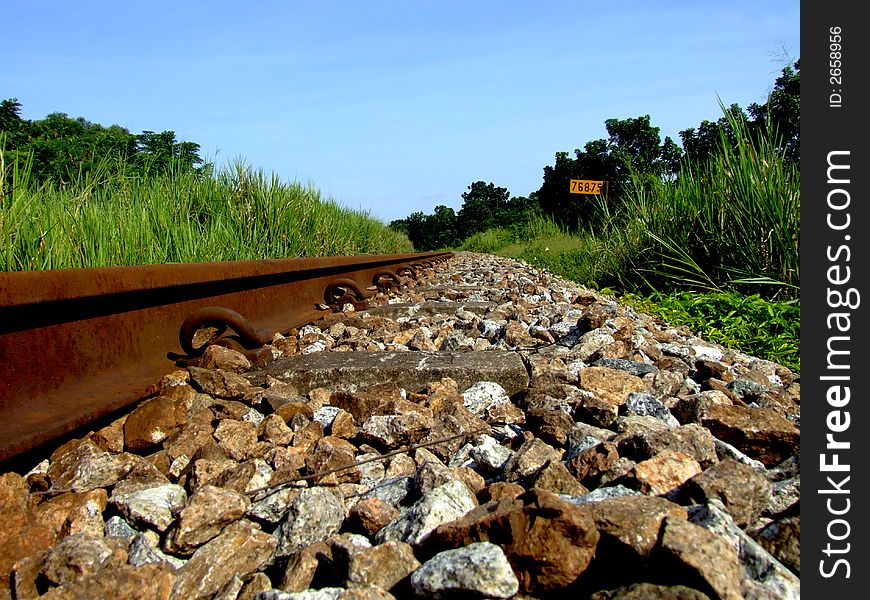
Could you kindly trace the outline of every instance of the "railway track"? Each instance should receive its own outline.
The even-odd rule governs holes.
[[[371,256],[316,258],[0,273],[0,463],[153,394],[155,382],[181,362],[197,358],[206,347],[194,340],[198,331],[205,328],[233,331],[215,342],[253,354],[275,334],[311,322],[329,310],[339,310],[347,302],[362,308],[374,291],[397,286],[423,266],[448,257],[449,252]]]
[[[293,271],[253,262],[254,273],[195,278],[190,271],[144,282],[141,300],[128,284],[79,282],[39,328],[35,318],[61,288],[37,286],[24,307],[4,314],[5,357],[20,346],[9,346],[12,336],[44,335],[22,356],[17,384],[2,382],[8,392],[29,386],[60,408],[42,410],[44,427],[68,430],[62,441],[42,431],[5,446],[17,468],[0,476],[0,599],[113,598],[264,600],[471,597],[539,599],[573,597],[799,598],[800,376],[784,367],[719,346],[517,260],[464,253],[356,258],[353,265],[292,262]],[[95,355],[122,366],[124,378],[105,376],[104,368],[71,370],[70,352],[83,346],[84,321],[98,326]],[[67,391],[82,381],[78,403],[108,397],[103,418],[91,411],[58,427]],[[67,378],[39,384],[41,347],[46,341],[66,350],[47,353]],[[144,336],[130,357],[121,352],[133,335]],[[112,293],[94,307],[89,303],[99,286]],[[112,408],[142,394],[150,397],[118,411]],[[121,325],[136,314],[142,329]],[[140,350],[152,342],[151,366]],[[30,451],[18,451],[39,439],[46,440]],[[14,306],[7,291],[2,308]],[[177,302],[183,309],[164,317]]]

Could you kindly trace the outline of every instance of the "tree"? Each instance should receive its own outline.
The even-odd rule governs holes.
[[[20,116],[21,105],[16,98],[2,100],[4,101],[0,102],[0,135],[6,138],[5,142],[11,146],[16,146],[21,142],[20,138],[27,124]]]
[[[506,188],[497,187],[491,182],[487,184],[482,181],[477,181],[468,186],[468,191],[462,194],[463,205],[458,214],[458,232],[461,238],[465,239],[471,235],[498,226],[500,222],[500,216],[508,208],[509,192]]]
[[[459,243],[459,236],[457,226],[457,216],[452,208],[442,205],[436,206],[432,215],[428,215],[425,220],[424,226],[428,234],[426,241],[423,250],[432,250],[452,247]]]
[[[20,119],[21,104],[13,98],[0,102],[0,129],[4,145],[3,150],[13,156],[32,155],[31,175],[40,180],[48,179],[63,183],[100,167],[140,172],[163,172],[171,167],[179,167],[184,170],[196,170],[203,162],[199,155],[200,146],[194,142],[177,141],[173,131],[156,132],[146,131],[139,135],[132,134],[125,128],[115,125],[107,127],[90,122],[82,117],[72,118],[61,112],[50,113],[44,119],[31,121]]]
[[[731,121],[748,121],[747,115],[736,103],[723,110],[726,114],[714,122],[703,120],[697,129],[689,128],[678,133],[682,140],[684,156],[692,165],[699,165],[706,161],[709,157],[718,152],[721,145],[723,136],[733,148],[737,148],[737,137],[731,125]]]
[[[714,122],[707,120],[702,121],[698,128],[690,128],[680,132],[685,156],[695,169],[718,152],[724,136],[733,149],[737,147],[737,137],[731,125],[731,121],[741,121],[747,124],[754,135],[765,135],[775,133],[781,144],[781,149],[790,160],[798,161],[800,157],[800,63],[798,59],[793,66],[783,68],[781,76],[776,79],[773,89],[764,104],[753,103],[748,106],[748,113],[735,103],[723,109],[724,115]]]
[[[426,220],[426,216],[422,211],[418,211],[411,214],[404,220],[407,234],[409,239],[417,250],[423,250],[427,240],[427,230],[425,224]]]
[[[406,219],[398,219],[390,222],[387,227],[397,232],[405,234],[407,237],[408,231],[408,227]]]
[[[768,125],[781,139],[785,156],[796,161],[800,159],[800,60],[798,59],[793,65],[784,67],[781,76],[776,79],[774,88],[769,95],[766,103],[762,105],[755,103],[750,104],[748,111],[758,126],[766,129]]]
[[[649,114],[631,119],[609,119],[605,121],[609,139],[594,140],[586,143],[583,150],[575,149],[575,158],[570,158],[567,152],[557,152],[554,166],[544,167],[544,182],[536,194],[542,211],[552,216],[558,223],[571,228],[594,228],[600,224],[595,201],[589,196],[570,194],[570,179],[602,180],[607,182],[607,200],[612,207],[620,204],[626,186],[634,175],[670,178],[675,174],[681,155],[679,147],[668,137],[662,142],[658,128],[651,125]]]

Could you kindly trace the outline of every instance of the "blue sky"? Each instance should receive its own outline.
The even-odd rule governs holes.
[[[775,0],[729,2],[439,1],[208,2],[151,0],[147,2],[47,1],[5,0],[0,28],[4,45],[0,82],[0,98],[18,97],[24,118],[38,119],[57,111],[105,125],[118,124],[133,132],[174,130],[180,138],[201,144],[201,156],[220,165],[238,158],[284,179],[311,182],[340,203],[387,221],[443,204],[459,210],[466,187],[478,179],[508,188],[512,195],[527,195],[541,186],[544,165],[553,164],[555,152],[582,148],[587,141],[606,137],[605,119],[650,115],[652,124],[679,143],[678,131],[721,117],[717,98],[743,106],[764,100],[784,65],[800,57],[799,2]]]

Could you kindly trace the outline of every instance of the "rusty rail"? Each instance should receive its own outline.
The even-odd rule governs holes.
[[[419,266],[449,257],[450,252],[346,257],[311,258],[0,273],[0,463],[149,396],[159,378],[176,368],[176,359],[192,358],[203,350],[194,346],[193,333],[204,325],[232,329],[236,335],[217,343],[238,344],[244,350],[253,350],[275,334],[309,323],[330,310],[340,310],[347,302],[362,308],[371,287],[383,290],[400,284],[400,274],[412,277]]]

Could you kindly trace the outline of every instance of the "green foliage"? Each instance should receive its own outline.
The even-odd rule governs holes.
[[[148,130],[136,136],[117,124],[107,127],[92,123],[81,117],[73,118],[61,112],[52,113],[40,120],[25,120],[20,117],[21,104],[14,98],[0,102],[0,144],[10,161],[17,157],[32,156],[30,174],[38,180],[50,180],[61,185],[79,178],[84,174],[108,167],[116,171],[122,167],[128,174],[162,173],[172,169],[196,170],[203,162],[199,155],[200,146],[196,143],[176,140],[175,131],[156,133]]]
[[[531,241],[520,249],[507,248],[513,240],[504,242],[498,250],[543,265],[572,279],[593,285],[631,291],[686,289],[698,291],[721,291],[731,289],[767,297],[795,298],[799,295],[800,176],[797,164],[785,158],[785,151],[772,134],[751,136],[746,122],[729,121],[736,140],[733,147],[730,137],[721,134],[718,149],[700,168],[684,162],[676,180],[671,182],[634,175],[621,207],[613,211],[606,202],[590,202],[597,228],[570,234],[564,228],[557,244],[552,235],[525,237]]]
[[[800,60],[782,69],[782,76],[776,79],[773,89],[764,104],[753,103],[748,106],[749,117],[736,103],[724,111],[725,115],[714,122],[704,120],[697,129],[691,128],[679,132],[686,158],[694,165],[699,166],[718,152],[721,146],[720,140],[723,136],[728,139],[732,151],[736,150],[739,136],[733,127],[733,122],[741,122],[751,135],[768,135],[773,132],[778,144],[777,149],[783,151],[786,158],[793,162],[798,162],[800,157]]]
[[[698,166],[685,163],[675,184],[637,185],[629,195],[631,208],[623,215],[622,238],[637,244],[639,233],[644,246],[640,248],[630,266],[655,287],[687,286],[697,289],[718,290],[737,287],[745,292],[794,297],[799,293],[800,175],[798,164],[786,158],[787,147],[771,128],[763,132],[725,112],[736,143],[723,133],[717,150],[709,160]]]
[[[459,212],[459,222],[460,234],[463,239],[475,233],[484,231],[491,228],[500,226],[502,222],[502,215],[507,208],[510,193],[506,188],[496,187],[491,181],[488,185],[482,181],[477,181],[468,186],[468,191],[462,194],[463,204]]]
[[[782,74],[775,82],[775,86],[764,105],[753,103],[748,107],[748,111],[760,129],[770,129],[777,133],[786,157],[796,162],[800,159],[800,59],[791,66],[787,66],[782,70]]]
[[[0,151],[0,268],[6,271],[294,257],[412,252],[408,237],[387,228],[366,213],[347,210],[309,184],[286,183],[240,163],[216,173],[196,173],[174,164],[164,172],[145,176],[129,175],[130,170],[105,162],[62,185],[33,178],[29,162],[7,161]]]
[[[507,188],[497,187],[491,182],[487,184],[478,180],[468,187],[468,191],[462,194],[463,205],[458,214],[452,208],[442,205],[436,206],[433,214],[428,215],[420,211],[411,214],[405,219],[392,221],[389,226],[396,231],[401,231],[407,234],[417,250],[424,251],[455,247],[477,234],[493,228],[520,227],[530,218],[537,213],[537,201],[533,198],[519,197],[511,198]]]
[[[563,226],[573,229],[595,230],[601,225],[595,199],[591,196],[570,194],[570,179],[603,180],[607,182],[606,199],[608,210],[615,210],[622,204],[627,186],[638,176],[658,180],[670,178],[679,162],[681,153],[679,148],[668,136],[662,141],[657,127],[651,126],[649,114],[631,119],[607,119],[605,123],[609,138],[587,142],[583,150],[575,149],[575,158],[570,158],[567,152],[557,152],[554,166],[545,166],[543,184],[536,194],[542,210]]]

